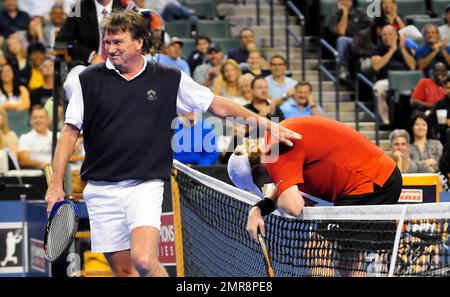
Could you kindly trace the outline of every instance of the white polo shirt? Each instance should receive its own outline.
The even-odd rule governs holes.
[[[40,162],[44,162],[51,163],[52,143],[52,134],[48,129],[45,135],[38,134],[34,129],[26,134],[21,135],[19,139],[18,150],[19,152],[24,151],[29,151],[29,159]]]
[[[183,114],[189,112],[200,111],[204,112],[207,111],[214,97],[214,95],[209,88],[203,86],[194,81],[191,77],[181,71],[181,79],[179,84],[176,104],[177,114]],[[80,80],[78,75],[72,77],[63,84],[67,94],[70,94],[69,102],[66,113],[65,123],[75,125],[78,129],[82,129],[84,110],[84,103]],[[106,63],[106,67],[117,72],[123,79],[127,80],[113,65],[108,59]],[[132,80],[142,74],[146,67],[148,62],[146,58],[142,56],[144,62],[143,69],[129,80]]]

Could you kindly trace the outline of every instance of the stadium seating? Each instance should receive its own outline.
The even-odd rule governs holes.
[[[31,128],[29,124],[29,114],[28,110],[24,111],[7,111],[8,120],[9,124],[9,128],[16,133],[18,137],[23,134],[28,132],[32,129]]]
[[[198,35],[203,35],[208,36],[213,39],[216,38],[226,38],[231,37],[230,28],[229,29],[229,24],[227,21],[217,20],[199,20],[197,23],[197,31]]]
[[[231,50],[232,49],[234,49],[240,47],[240,43],[239,39],[235,38],[215,38],[214,37],[213,42],[218,44],[221,48],[222,50],[225,54]]]
[[[423,72],[421,71],[389,71],[388,77],[389,83],[389,89],[395,92],[395,101],[397,101],[400,94],[406,95],[412,91],[420,79],[424,77]]]
[[[438,27],[444,24],[444,20],[441,18],[414,18],[416,19],[412,19],[412,24],[416,26],[421,32],[427,24],[432,24],[438,26]]]
[[[320,0],[320,13],[321,19],[325,18],[327,16],[331,15],[336,11],[337,7],[336,1],[334,0]]]
[[[446,0],[431,0],[432,7],[432,11],[439,17],[443,16],[444,15],[446,6],[450,4],[450,1]]]
[[[195,39],[181,39],[181,40],[183,43],[183,52],[182,57],[183,59],[187,59],[187,58],[192,51],[196,49]]]
[[[398,12],[398,14],[402,16],[406,19],[411,19],[416,18],[421,16],[428,17],[427,12],[426,1],[424,0],[397,0]]]
[[[195,15],[201,19],[216,19],[217,17],[217,13],[215,0],[191,1],[193,0],[189,1],[184,2],[187,7],[192,9],[195,10]]]
[[[166,22],[165,25],[165,31],[171,36],[176,36],[180,38],[190,38],[191,36],[191,24],[189,20],[177,20],[175,21]]]

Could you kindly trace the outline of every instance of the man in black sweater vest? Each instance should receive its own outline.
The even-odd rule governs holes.
[[[84,135],[86,156],[81,171],[82,178],[88,182],[83,194],[90,217],[92,251],[104,253],[115,276],[167,276],[167,272],[159,262],[157,254],[163,191],[163,182],[169,180],[173,159],[171,140],[173,135],[172,120],[180,113],[198,110],[209,111],[222,118],[229,116],[239,117],[270,130],[278,135],[281,142],[292,145],[291,139],[300,138],[298,134],[260,117],[227,99],[215,95],[208,89],[195,83],[192,79],[178,70],[147,61],[143,55],[148,51],[148,32],[143,18],[137,12],[126,11],[114,13],[106,19],[104,30],[104,40],[108,58],[106,62],[88,67],[71,84],[71,97],[67,110],[65,124],[58,143],[53,163],[54,176],[46,195],[49,211],[56,202],[64,198],[62,183],[65,169],[81,129]]]

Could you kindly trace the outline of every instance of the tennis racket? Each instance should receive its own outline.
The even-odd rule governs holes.
[[[78,222],[79,218],[78,211],[74,203],[69,200],[63,200],[56,203],[52,208],[47,223],[44,236],[44,255],[47,260],[52,263],[59,261],[64,255],[71,245],[75,237],[78,227]],[[45,175],[49,186],[52,178],[52,169],[50,164],[47,164],[44,168]]]
[[[267,246],[263,237],[260,233],[258,233],[258,237],[259,243],[261,247],[263,254],[266,266],[267,273],[269,277],[274,277],[275,275],[274,271],[272,267],[268,250]]]

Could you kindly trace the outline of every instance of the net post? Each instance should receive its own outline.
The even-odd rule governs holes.
[[[395,239],[391,258],[390,267],[388,277],[393,277],[394,275],[395,266],[399,247],[400,240],[400,236],[402,231],[405,217],[407,208],[408,208],[408,205],[404,205],[404,206],[401,213],[397,227]]]
[[[178,277],[185,277],[184,267],[183,246],[182,232],[181,213],[180,198],[180,194],[178,184],[175,177],[177,176],[177,169],[173,167],[172,170],[171,180],[172,198],[173,210],[174,230],[175,240],[176,262],[176,269]]]

